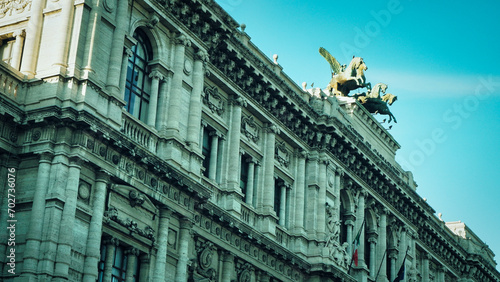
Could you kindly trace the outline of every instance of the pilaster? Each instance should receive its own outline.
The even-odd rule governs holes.
[[[193,87],[190,99],[189,112],[187,135],[186,141],[190,147],[194,150],[199,150],[199,140],[200,124],[202,108],[201,105],[201,95],[203,90],[205,66],[208,61],[208,56],[207,52],[203,50],[199,50],[195,55],[194,65],[193,70]]]
[[[167,207],[163,207],[160,211],[160,215],[158,235],[158,250],[156,256],[156,260],[153,275],[153,281],[163,281],[165,278],[166,263],[167,257],[168,235],[170,218],[173,212]]]

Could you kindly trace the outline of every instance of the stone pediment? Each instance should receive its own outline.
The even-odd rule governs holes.
[[[119,212],[127,215],[127,217],[134,218],[138,221],[142,222],[146,225],[153,226],[153,221],[154,215],[158,214],[158,209],[146,195],[135,188],[131,186],[125,185],[118,185],[116,184],[111,186],[111,192],[109,198],[109,206],[115,207]]]

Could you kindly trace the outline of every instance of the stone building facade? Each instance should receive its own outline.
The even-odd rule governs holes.
[[[445,223],[435,216],[435,212],[417,193],[411,173],[403,170],[394,160],[399,144],[358,102],[348,97],[326,97],[315,89],[301,89],[254,45],[242,27],[212,0],[207,0],[0,0],[0,159],[1,199],[0,225],[1,281],[376,281],[393,281],[403,262],[406,270],[404,281],[500,281],[492,251],[461,222]],[[358,266],[350,261],[355,247],[358,254]],[[360,245],[352,245],[359,233]]]

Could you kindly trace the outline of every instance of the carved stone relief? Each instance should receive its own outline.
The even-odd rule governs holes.
[[[259,139],[260,130],[259,128],[255,122],[253,116],[248,116],[250,117],[243,117],[242,120],[242,124],[241,129],[242,133],[244,133],[247,138],[251,140],[256,144]]]
[[[212,112],[217,114],[220,116],[223,114],[224,110],[224,102],[221,96],[218,92],[218,88],[214,86],[209,88],[209,86],[205,88],[204,93],[203,101],[208,107]]]

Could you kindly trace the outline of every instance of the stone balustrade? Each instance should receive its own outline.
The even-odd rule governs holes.
[[[143,124],[129,114],[125,112],[123,114],[121,131],[129,138],[145,148],[152,153],[156,153],[157,151],[159,137],[156,133],[151,130],[149,126]]]

